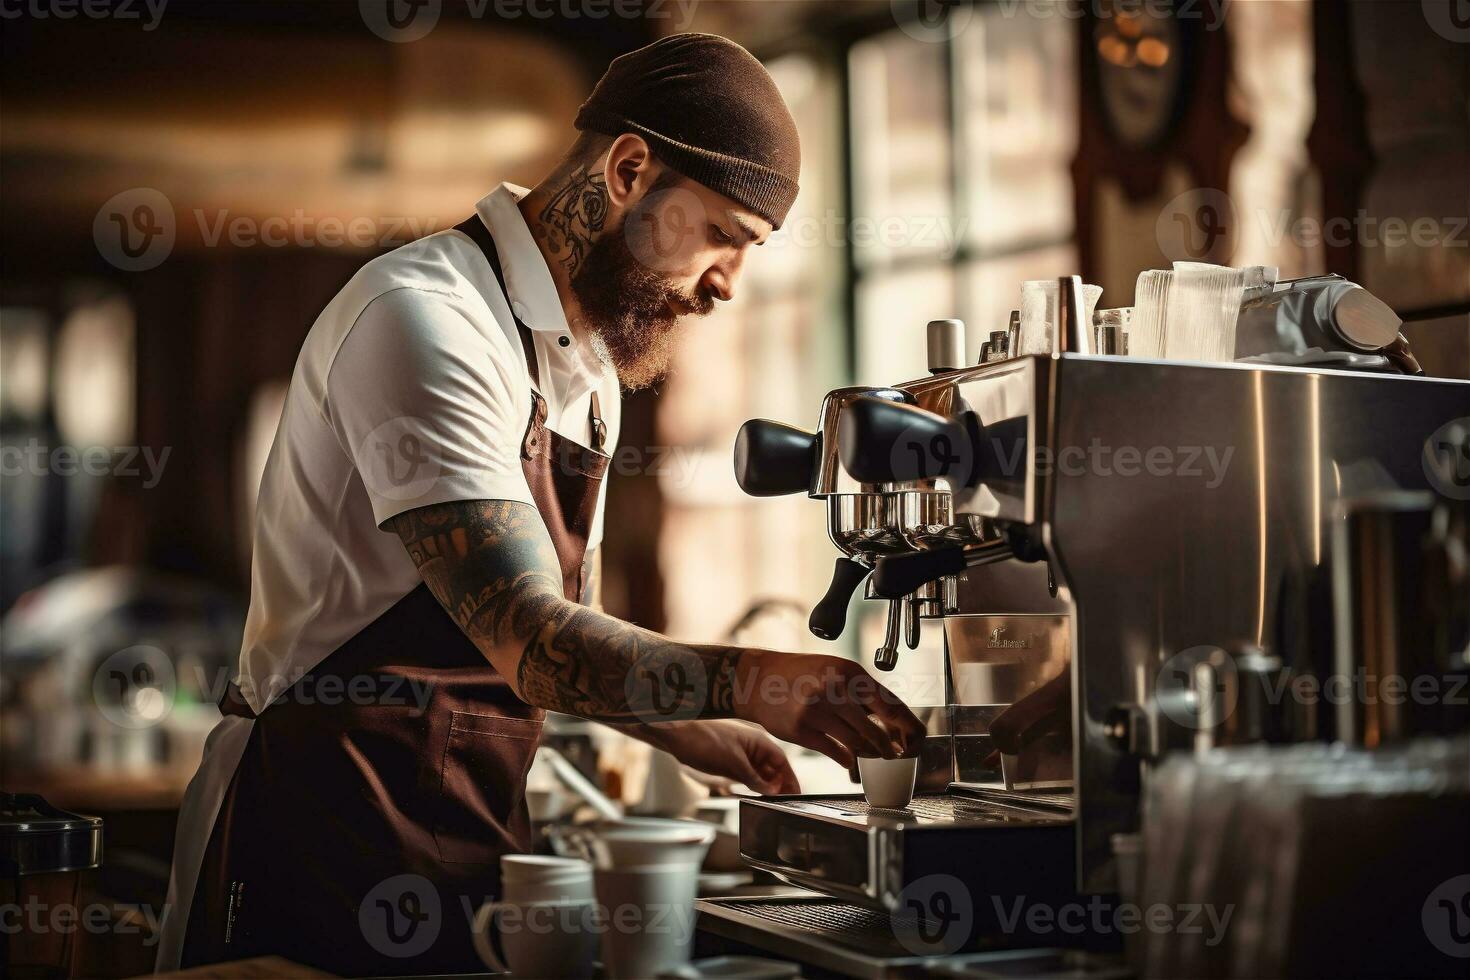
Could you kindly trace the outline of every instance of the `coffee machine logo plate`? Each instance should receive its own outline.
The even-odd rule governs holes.
[[[1033,645],[1034,635],[1029,634],[1019,638],[1008,638],[1010,628],[1006,626],[997,626],[988,633],[987,649],[1030,649]]]

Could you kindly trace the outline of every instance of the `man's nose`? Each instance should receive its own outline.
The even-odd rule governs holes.
[[[738,253],[733,257],[722,261],[711,267],[705,277],[705,286],[716,299],[722,302],[728,302],[734,298],[736,285],[739,279],[743,263],[743,253]]]
[[[727,302],[734,298],[735,279],[724,271],[716,268],[709,271],[706,275],[704,281],[705,290],[718,301]]]

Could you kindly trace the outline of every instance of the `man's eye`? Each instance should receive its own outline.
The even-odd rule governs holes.
[[[710,229],[711,236],[716,243],[723,245],[732,244],[734,240],[732,236],[728,234],[718,226],[711,224]]]

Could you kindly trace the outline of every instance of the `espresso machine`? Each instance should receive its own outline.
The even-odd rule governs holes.
[[[1315,629],[1338,501],[1368,492],[1436,490],[1428,457],[1434,434],[1470,412],[1470,382],[1415,377],[1394,320],[1317,367],[1254,358],[1201,363],[1127,356],[1113,319],[1085,309],[1079,278],[1060,279],[1048,353],[1020,355],[1016,323],[989,336],[979,365],[969,364],[958,320],[928,324],[929,375],[886,387],[844,387],[826,395],[814,431],[760,419],[746,423],[735,445],[736,480],[752,496],[804,493],[825,505],[829,535],[838,552],[831,588],[811,612],[811,630],[826,640],[840,636],[853,592],[887,605],[887,629],[872,666],[889,671],[926,630],[943,630],[947,704],[930,719],[919,793],[904,811],[871,809],[859,794],[744,800],[741,809],[741,852],[747,863],[815,893],[796,900],[738,899],[702,903],[702,928],[847,975],[905,975],[915,964],[971,950],[1036,945],[1023,923],[1006,920],[1015,900],[1061,903],[1127,894],[1136,859],[1141,797],[1152,769],[1169,753],[1249,742],[1332,740],[1332,717],[1280,704],[1246,707],[1265,679],[1323,673],[1333,660]],[[1242,323],[1264,305],[1259,288],[1242,302]],[[1330,310],[1311,325],[1317,342],[1334,330]],[[965,922],[957,928],[926,931],[925,918]],[[1242,335],[1260,347],[1261,323]],[[1067,941],[1052,929],[1044,945]]]

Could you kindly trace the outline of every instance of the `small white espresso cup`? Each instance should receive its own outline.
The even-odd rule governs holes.
[[[864,795],[870,806],[883,809],[897,809],[906,807],[912,798],[916,780],[918,757],[908,757],[892,759],[858,757],[857,762]]]

